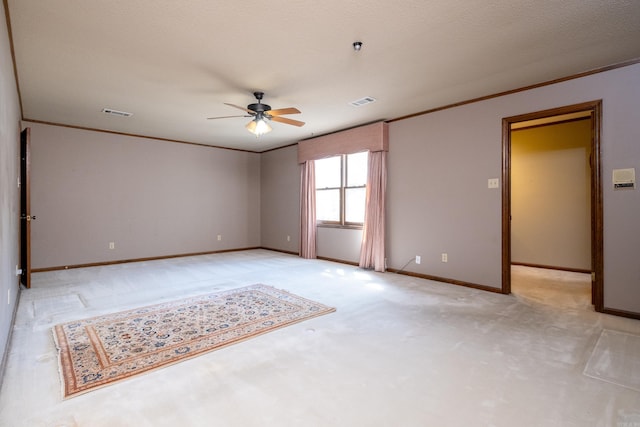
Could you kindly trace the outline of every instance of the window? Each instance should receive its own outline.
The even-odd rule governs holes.
[[[357,153],[332,157],[315,161],[316,197],[316,217],[318,224],[346,226],[362,226],[364,222],[368,156],[368,152]]]

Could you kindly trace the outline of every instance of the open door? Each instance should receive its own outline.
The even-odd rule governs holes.
[[[31,216],[30,209],[30,128],[26,128],[21,132],[20,149],[20,191],[21,195],[20,230],[20,254],[21,282],[26,288],[30,288],[31,259],[30,248],[30,242],[31,222],[36,216]]]
[[[511,290],[511,149],[511,134],[512,124],[534,120],[544,120],[551,117],[572,114],[579,114],[588,113],[591,118],[591,156],[590,160],[591,168],[591,266],[592,290],[592,303],[596,311],[600,312],[604,310],[603,249],[603,214],[601,168],[600,147],[600,139],[602,108],[602,101],[598,100],[559,108],[504,118],[502,123],[503,127],[503,151],[502,178],[503,182],[502,195],[502,293],[509,294]]]

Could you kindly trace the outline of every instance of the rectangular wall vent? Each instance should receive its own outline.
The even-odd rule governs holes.
[[[124,117],[130,117],[134,114],[128,112],[120,111],[108,108],[103,108],[102,112],[106,114],[109,114]]]
[[[348,103],[354,107],[358,107],[372,103],[376,101],[376,99],[372,97],[366,97],[350,102]]]

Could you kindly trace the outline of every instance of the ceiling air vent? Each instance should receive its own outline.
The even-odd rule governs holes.
[[[120,111],[108,108],[103,108],[102,112],[106,114],[114,115],[124,117],[130,117],[134,114],[128,112]]]
[[[376,99],[372,97],[366,97],[350,102],[349,103],[349,104],[355,107],[359,107],[368,104],[372,103],[376,101]]]

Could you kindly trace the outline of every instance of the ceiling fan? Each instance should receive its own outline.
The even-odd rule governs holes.
[[[292,107],[272,110],[269,105],[261,103],[264,93],[262,92],[254,92],[257,103],[249,104],[246,108],[228,103],[224,104],[244,111],[249,114],[231,116],[211,117],[207,120],[240,117],[254,117],[246,126],[247,130],[257,136],[262,135],[271,131],[272,127],[266,122],[271,120],[286,124],[300,127],[304,125],[304,122],[283,117],[281,115],[298,114],[302,113],[298,109]]]

